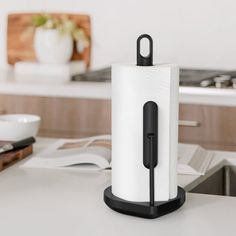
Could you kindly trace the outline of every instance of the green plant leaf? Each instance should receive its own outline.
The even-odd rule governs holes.
[[[43,15],[36,15],[32,17],[32,23],[34,27],[38,27],[42,26],[47,22],[47,18]]]

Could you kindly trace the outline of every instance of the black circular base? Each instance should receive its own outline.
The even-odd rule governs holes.
[[[159,202],[155,202],[154,206],[150,206],[149,202],[133,202],[124,200],[119,198],[112,194],[111,187],[111,186],[107,188],[106,188],[104,192],[104,202],[112,209],[116,211],[124,214],[131,215],[139,217],[153,219],[175,211],[183,205],[185,201],[185,190],[180,187],[178,187],[178,193],[176,198],[165,201]]]

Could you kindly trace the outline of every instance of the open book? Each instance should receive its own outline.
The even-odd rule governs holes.
[[[60,139],[51,145],[46,149],[36,155],[28,161],[24,163],[22,167],[43,168],[80,168],[84,170],[96,170],[107,169],[111,167],[111,135],[103,135],[101,136],[96,136],[88,138],[80,139]]]
[[[179,143],[178,148],[178,162],[177,169],[178,173],[184,174],[197,175],[204,175],[208,169],[214,155],[214,152],[206,150],[200,146],[198,145],[189,144],[185,144]]]
[[[22,167],[41,168],[77,168],[83,170],[98,170],[111,169],[111,135],[103,135],[101,136],[96,136],[88,138],[80,139],[61,139],[57,141],[51,145],[46,149],[34,156],[29,160],[22,165]],[[213,153],[202,148],[198,145],[179,144],[178,171],[179,174],[185,174],[200,175],[204,174],[207,170],[212,159]]]

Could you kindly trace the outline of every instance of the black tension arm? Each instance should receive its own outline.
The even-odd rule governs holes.
[[[145,167],[149,169],[149,180],[150,202],[150,206],[154,206],[155,200],[155,193],[154,168],[157,166],[158,162],[158,107],[156,103],[152,101],[148,101],[148,102],[144,104],[143,109],[143,163]]]

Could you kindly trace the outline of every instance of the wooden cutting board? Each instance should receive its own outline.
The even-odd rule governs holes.
[[[29,145],[31,146],[25,147],[25,148],[13,151],[11,151],[4,153],[0,154],[0,171],[1,171],[16,163],[17,162],[30,155],[33,153],[33,145]],[[0,141],[0,146],[1,146],[6,143],[10,143],[5,141]]]
[[[34,32],[29,32],[29,27],[31,26],[32,16],[41,13],[29,13],[25,14],[18,13],[20,14],[12,14],[8,15],[7,39],[7,57],[8,63],[13,65],[19,61],[33,61],[36,59],[33,46]],[[71,60],[83,60],[86,64],[88,69],[90,64],[91,44],[91,32],[90,17],[87,15],[65,14],[54,13],[50,13],[50,15],[55,16],[66,15],[70,19],[71,19],[79,26],[84,29],[86,34],[90,39],[90,45],[83,52],[79,54],[75,49],[75,44],[74,49],[73,55]]]

